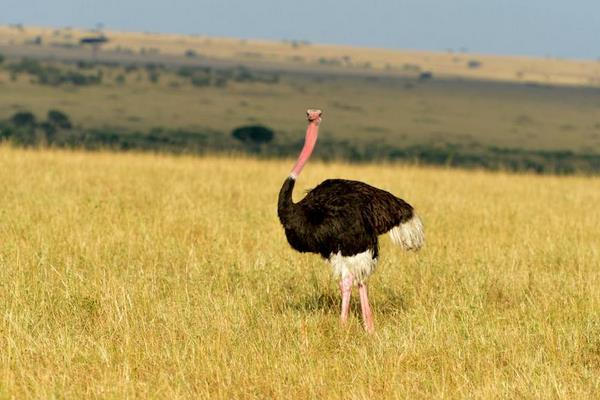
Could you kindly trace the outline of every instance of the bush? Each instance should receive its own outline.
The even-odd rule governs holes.
[[[154,70],[148,72],[148,78],[151,83],[158,83],[160,77],[160,73],[158,71]]]
[[[68,71],[63,74],[59,75],[59,78],[53,82],[47,81],[40,79],[40,83],[44,83],[56,85],[62,84],[66,83],[81,86],[96,84],[100,84],[102,80],[102,75],[100,72],[95,75],[88,75],[73,71]]]
[[[253,73],[247,68],[243,66],[239,66],[235,71],[234,76],[234,80],[238,82],[246,82],[255,80]]]
[[[322,65],[333,66],[338,66],[342,64],[340,60],[336,58],[331,58],[321,57],[318,59],[318,63]]]
[[[269,128],[263,126],[257,125],[250,126],[239,127],[235,129],[231,132],[232,137],[244,143],[257,145],[271,142],[274,137],[274,132]]]
[[[64,113],[58,110],[49,110],[47,115],[47,119],[48,123],[55,127],[65,129],[71,129],[72,125],[68,116]]]
[[[177,74],[182,77],[189,78],[200,73],[204,74],[205,75],[210,74],[212,68],[208,67],[187,66],[183,66],[178,69]]]
[[[468,68],[472,69],[476,69],[480,67],[481,67],[481,62],[477,60],[469,60],[467,64]]]
[[[205,86],[209,86],[211,83],[211,69],[212,68],[208,67],[185,66],[178,69],[177,74],[182,77],[190,79],[192,85],[200,87]]]
[[[424,81],[431,80],[433,77],[433,73],[429,71],[425,71],[421,73],[420,72],[419,79],[420,81]]]
[[[99,69],[95,75],[84,74],[77,71],[66,70],[66,71],[53,66],[44,65],[35,60],[23,59],[22,61],[16,64],[10,64],[9,69],[15,76],[20,73],[25,73],[37,77],[39,83],[41,84],[57,86],[63,84],[84,85],[99,84],[102,80],[102,74]]]
[[[34,146],[38,144],[38,137],[36,134],[36,129],[31,127],[22,127],[14,129],[11,133],[10,140],[14,143],[26,147]]]
[[[40,124],[40,127],[42,130],[46,135],[47,142],[51,142],[54,138],[57,131],[57,128],[49,122],[45,121]]]
[[[26,111],[18,112],[13,115],[10,120],[15,127],[34,127],[36,123],[36,119],[33,113]]]
[[[85,61],[81,60],[77,62],[77,67],[80,69],[87,69],[85,70],[93,69],[95,65],[93,62]]]
[[[17,73],[27,73],[32,75],[36,75],[40,73],[43,69],[39,62],[31,59],[23,58],[19,63],[13,64],[9,66],[10,71]]]
[[[209,86],[211,81],[209,76],[205,75],[203,75],[197,74],[199,75],[194,75],[191,77],[191,81],[192,85],[199,87],[205,86]]]
[[[0,64],[2,64],[5,59],[4,55],[0,54]]]

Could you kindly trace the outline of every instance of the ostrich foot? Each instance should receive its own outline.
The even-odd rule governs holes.
[[[368,333],[374,333],[375,329],[371,310],[368,299],[367,286],[365,283],[358,283],[361,306],[362,316],[365,329]]]
[[[342,296],[342,301],[340,321],[342,325],[345,325],[348,319],[350,301],[353,281],[353,277],[351,273],[349,275],[343,278],[340,282],[340,289]]]

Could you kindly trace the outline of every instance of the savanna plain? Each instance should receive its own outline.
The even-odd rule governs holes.
[[[294,41],[275,43],[219,38],[109,32],[104,46],[93,50],[79,41],[98,32],[15,26],[0,29],[0,399],[49,398],[313,398],[506,399],[523,398],[600,399],[600,138],[600,65],[597,61],[515,58],[451,52],[445,54],[345,48]],[[377,332],[371,336],[362,329],[356,292],[349,326],[339,326],[340,295],[328,265],[317,256],[295,253],[288,245],[276,214],[277,193],[300,149],[307,106],[326,110],[317,149],[296,186],[295,200],[326,178],[358,179],[392,192],[414,205],[426,226],[426,246],[418,253],[404,253],[382,236],[378,269],[369,282]],[[265,126],[273,132],[270,142],[250,143],[234,135],[236,127]],[[386,157],[392,148],[400,155],[412,146],[419,151],[396,159]]]
[[[402,253],[383,237],[380,263],[370,285],[377,332],[371,336],[362,330],[355,297],[349,326],[342,328],[338,324],[339,293],[328,266],[316,256],[297,254],[289,248],[276,216],[276,196],[293,160],[259,160],[243,157],[197,157],[148,154],[19,149],[0,145],[0,398],[576,398],[587,399],[600,397],[600,215],[600,181],[597,177],[532,175],[387,164],[361,165],[316,162],[309,164],[298,183],[296,198],[325,178],[340,177],[363,180],[403,197],[415,206],[426,224],[427,245],[418,253]]]

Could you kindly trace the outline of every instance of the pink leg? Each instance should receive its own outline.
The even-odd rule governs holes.
[[[373,319],[371,310],[368,302],[367,285],[364,283],[359,283],[358,288],[359,286],[359,291],[361,306],[363,321],[365,329],[369,334],[375,332]]]
[[[340,289],[342,296],[342,302],[341,315],[340,319],[342,324],[346,323],[348,318],[351,293],[352,288],[353,278],[352,274],[350,274],[340,281]]]

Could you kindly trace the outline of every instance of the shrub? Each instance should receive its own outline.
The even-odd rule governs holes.
[[[11,133],[10,140],[14,143],[27,147],[31,146],[35,146],[38,142],[38,137],[36,134],[36,129],[32,127],[23,127],[14,129]]]
[[[257,145],[271,142],[274,137],[274,132],[269,128],[259,125],[253,125],[249,126],[238,127],[231,132],[232,137],[244,143],[249,144],[253,144]]]
[[[16,64],[12,64],[8,67],[11,72],[11,76],[15,76],[20,73],[26,73],[35,76],[40,84],[51,85],[55,86],[63,84],[84,85],[99,84],[102,80],[102,74],[100,70],[94,75],[83,74],[82,72],[67,70],[62,70],[56,67],[44,65],[35,60],[23,59],[22,61]]]
[[[45,132],[46,136],[48,142],[51,142],[54,138],[57,131],[57,129],[54,125],[47,121],[45,121],[40,124],[40,128]]]
[[[192,85],[199,87],[204,86],[209,86],[211,81],[210,80],[210,76],[206,75],[198,74],[191,76],[191,81]]]
[[[47,119],[48,123],[55,127],[65,129],[69,129],[73,127],[67,114],[58,110],[49,110],[47,115]]]
[[[40,83],[45,83],[59,85],[57,84],[68,83],[80,86],[96,84],[100,84],[102,80],[102,74],[103,73],[99,72],[95,75],[88,75],[84,74],[74,71],[68,71],[63,74],[61,74],[58,80],[54,83],[46,82],[41,78]]]
[[[31,39],[27,40],[26,39],[26,44],[39,45],[41,45],[43,40],[41,36],[37,36]]]
[[[160,73],[156,70],[153,70],[148,72],[148,78],[150,82],[154,83],[158,83],[160,77]]]
[[[468,68],[475,69],[481,67],[481,65],[482,65],[480,61],[476,60],[472,59],[474,60],[467,61],[469,62],[467,64]]]
[[[92,62],[80,60],[80,61],[77,62],[77,67],[80,69],[89,69],[87,70],[94,68],[94,63]]]
[[[34,114],[30,112],[26,111],[21,111],[23,112],[18,112],[13,115],[10,120],[16,127],[33,127],[36,123],[36,119]]]
[[[178,69],[177,73],[179,76],[189,78],[198,73],[210,74],[212,68],[208,67],[187,66],[183,66]]]
[[[13,64],[9,66],[10,71],[17,73],[27,73],[33,75],[37,75],[43,69],[39,62],[31,59],[23,58],[19,63]]]
[[[206,67],[184,66],[179,68],[177,72],[178,75],[184,78],[189,78],[192,85],[200,87],[201,86],[209,86],[211,83],[211,67]]]
[[[9,126],[1,121],[0,122],[0,142],[5,139],[9,138],[11,136],[12,132],[12,127]]]
[[[331,58],[321,57],[317,60],[320,65],[337,66],[341,65],[342,64],[340,60],[336,58]]]
[[[239,66],[235,71],[234,76],[234,80],[238,82],[246,82],[255,80],[253,75],[251,71],[247,68],[243,66]]]
[[[429,71],[425,71],[421,73],[420,72],[419,79],[420,81],[424,81],[431,80],[433,77],[433,73]]]

